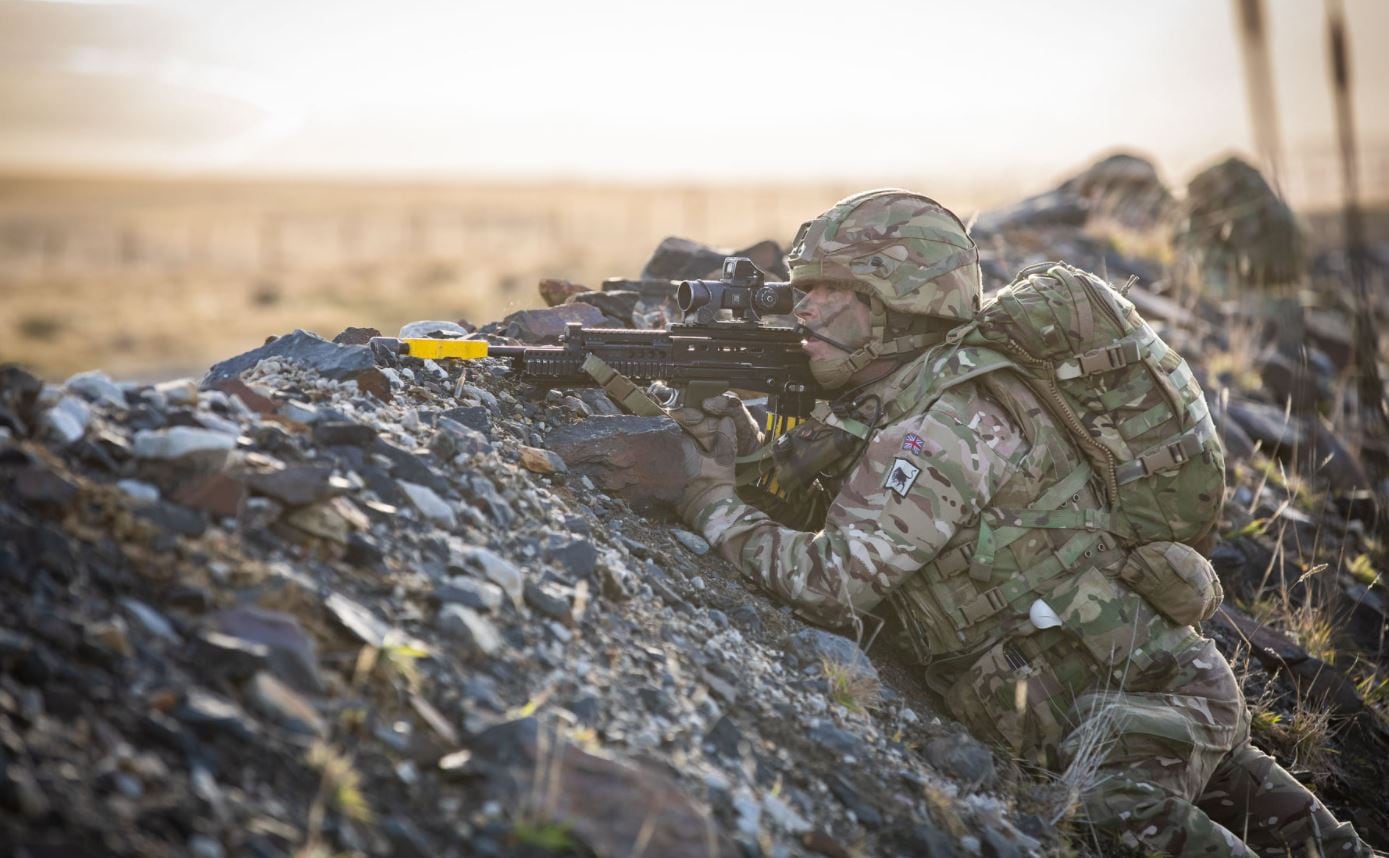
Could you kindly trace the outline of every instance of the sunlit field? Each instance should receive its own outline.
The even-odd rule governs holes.
[[[119,377],[154,378],[197,372],[215,360],[261,343],[265,338],[300,326],[330,337],[347,325],[371,326],[392,334],[405,321],[422,318],[463,319],[479,324],[541,303],[535,287],[540,278],[561,277],[596,288],[608,277],[635,277],[661,238],[675,234],[732,249],[770,238],[786,244],[800,222],[855,189],[851,186],[709,187],[584,185],[342,184],[26,179],[0,181],[0,359],[20,361],[55,379],[80,369],[101,368]],[[977,196],[952,202],[963,210],[1000,201]]]

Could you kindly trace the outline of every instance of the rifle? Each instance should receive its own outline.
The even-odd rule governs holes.
[[[768,405],[764,428],[771,443],[739,462],[739,494],[788,526],[805,529],[821,518],[828,501],[822,491],[799,492],[830,461],[844,455],[852,439],[829,436],[815,444],[793,444],[790,432],[809,418],[817,400],[826,396],[810,370],[808,355],[801,349],[804,328],[762,324],[761,315],[790,313],[797,297],[790,283],[769,283],[749,258],[728,257],[719,280],[690,280],[677,283],[676,298],[683,320],[663,330],[587,328],[572,322],[557,346],[498,346],[475,340],[372,338],[371,344],[390,353],[420,358],[501,358],[509,362],[512,373],[521,380],[546,388],[602,387],[629,412],[650,416],[663,413],[662,408],[693,404],[731,389],[767,394]],[[800,434],[813,431],[813,424],[805,424]],[[731,311],[735,318],[723,319],[723,311]],[[635,382],[652,384],[644,392]]]
[[[808,358],[802,349],[800,328],[762,324],[761,315],[790,313],[796,295],[789,283],[767,283],[764,274],[746,257],[729,257],[724,263],[722,280],[685,280],[676,287],[676,298],[685,320],[662,330],[589,328],[570,323],[558,346],[499,346],[472,340],[372,338],[372,345],[396,354],[424,358],[501,358],[508,361],[515,378],[547,388],[599,387],[612,372],[635,382],[664,384],[671,394],[658,387],[648,391],[660,406],[698,405],[704,399],[733,388],[768,395],[768,430],[775,438],[809,415],[823,391],[810,372]],[[733,311],[734,319],[720,319],[723,310]]]

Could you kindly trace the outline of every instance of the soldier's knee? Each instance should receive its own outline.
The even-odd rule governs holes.
[[[1246,845],[1227,829],[1216,823],[1192,803],[1152,784],[1120,777],[1111,777],[1083,796],[1087,819],[1095,828],[1112,836],[1130,848],[1142,847],[1174,856],[1252,856]]]

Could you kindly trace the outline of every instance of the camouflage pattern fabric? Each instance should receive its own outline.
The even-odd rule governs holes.
[[[1301,850],[1308,832],[1320,833],[1322,854],[1371,855],[1349,825],[1338,824],[1303,786],[1248,746],[1244,704],[1231,670],[1212,643],[1161,615],[1111,574],[1127,555],[1102,534],[996,524],[993,567],[970,564],[970,548],[978,544],[981,518],[994,506],[1029,508],[1049,494],[1065,509],[1098,508],[1101,496],[1089,485],[1074,487],[1057,476],[1073,474],[1083,460],[1026,386],[998,371],[937,391],[929,355],[860,392],[896,404],[846,477],[820,531],[786,529],[736,498],[725,497],[690,513],[688,520],[754,583],[815,621],[835,625],[855,622],[858,612],[891,609],[914,640],[932,686],[943,692],[957,719],[1004,752],[1061,771],[1077,759],[1091,737],[1089,757],[1098,770],[1081,799],[1090,822],[1121,840],[1170,855],[1250,855],[1244,836],[1258,849],[1270,842]],[[1040,629],[1029,620],[1028,606],[1044,601],[1056,624]],[[1072,561],[1041,577],[1036,572],[1059,553]]]

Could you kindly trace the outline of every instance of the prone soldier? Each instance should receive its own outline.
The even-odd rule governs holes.
[[[1079,441],[1037,389],[1009,370],[984,372],[959,351],[959,329],[976,319],[982,298],[977,249],[957,216],[927,197],[896,189],[852,195],[802,227],[789,256],[792,283],[806,293],[795,307],[816,381],[838,396],[826,420],[858,437],[838,464],[821,472],[832,502],[816,530],[792,530],[738,497],[734,461],[761,444],[758,429],[736,398],[725,395],[673,413],[691,434],[682,451],[688,480],[679,512],[755,585],[823,625],[854,625],[865,612],[884,614],[893,635],[923,666],[928,683],[972,732],[1015,758],[1062,771],[1085,753],[1101,755],[1081,799],[1088,822],[1126,844],[1176,856],[1293,853],[1329,856],[1373,855],[1349,823],[1340,823],[1305,787],[1249,742],[1249,718],[1238,682],[1214,643],[1155,604],[1119,572],[1139,559],[1158,575],[1170,575],[1205,559],[1178,541],[1134,546],[1108,503],[1104,475],[1090,468]],[[1172,446],[1165,461],[1145,464],[1151,472],[1191,455]],[[1201,496],[1218,510],[1220,488]]]

